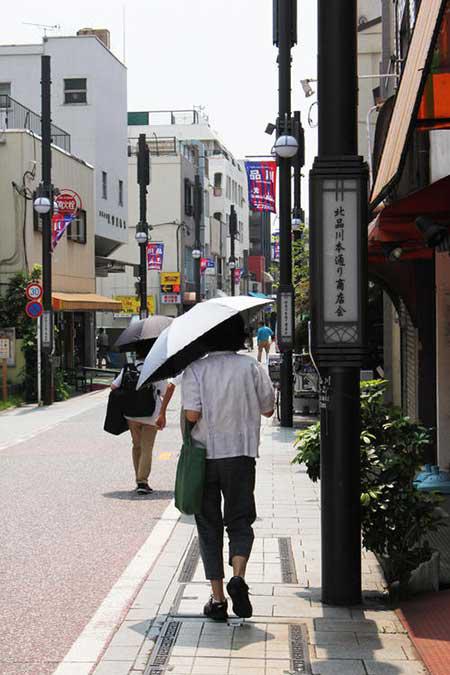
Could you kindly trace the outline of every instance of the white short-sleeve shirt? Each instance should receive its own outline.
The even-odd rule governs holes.
[[[271,412],[274,407],[274,390],[270,379],[265,369],[253,357],[232,352],[216,352],[191,364],[184,372],[182,382],[182,403],[184,409],[201,412],[201,417],[192,430],[192,437],[198,443],[207,448],[207,459],[218,459],[241,456],[257,457],[260,438],[261,414]]]

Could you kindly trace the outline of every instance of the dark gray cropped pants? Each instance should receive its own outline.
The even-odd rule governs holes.
[[[249,558],[254,540],[252,525],[256,518],[256,512],[254,496],[255,480],[255,459],[243,456],[223,459],[211,459],[206,461],[206,477],[201,514],[195,515],[199,538],[200,551],[207,580],[224,578],[223,547],[224,526],[226,527],[229,539],[229,565],[235,555]],[[223,496],[224,503],[223,515],[221,501]]]

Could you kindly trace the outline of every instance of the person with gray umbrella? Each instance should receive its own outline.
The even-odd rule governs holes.
[[[115,347],[121,351],[133,351],[136,356],[134,363],[126,365],[111,385],[112,389],[122,388],[129,391],[129,397],[133,402],[125,417],[132,437],[132,455],[136,481],[136,493],[143,495],[151,494],[153,490],[149,484],[149,478],[152,466],[153,449],[157,432],[166,426],[164,412],[173,393],[173,387],[168,388],[165,380],[158,381],[140,392],[136,392],[136,386],[146,357],[150,351],[158,336],[171,322],[171,318],[160,316],[152,316],[147,319],[134,322],[124,331],[116,342]],[[137,406],[133,412],[133,405]]]

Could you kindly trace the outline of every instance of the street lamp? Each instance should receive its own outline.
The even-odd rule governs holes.
[[[135,237],[140,249],[140,318],[144,319],[148,317],[147,296],[147,251],[148,233],[149,227],[147,221],[147,188],[150,183],[150,153],[145,134],[140,134],[138,141],[137,174],[137,180],[139,187],[139,195],[140,221],[137,227]]]
[[[33,203],[34,210],[40,215],[48,214],[51,208],[51,204],[50,200],[46,197],[39,196],[35,199]]]
[[[144,245],[147,244],[148,240],[148,235],[146,231],[142,229],[138,229],[141,225],[139,224],[137,229],[136,231],[135,238],[136,242],[140,245]]]
[[[274,34],[273,42],[278,48],[279,88],[279,112],[276,126],[277,138],[273,150],[277,157],[279,169],[279,209],[280,231],[280,282],[277,295],[277,342],[282,355],[280,370],[281,413],[280,417],[281,427],[293,427],[293,371],[292,356],[294,340],[294,291],[292,280],[291,172],[293,159],[298,153],[299,148],[291,107],[291,49],[297,42],[297,0],[273,0]]]
[[[192,252],[192,258],[195,260],[199,260],[201,257],[201,251],[198,249],[193,249]]]
[[[297,139],[293,136],[285,134],[279,136],[274,145],[273,149],[277,156],[284,159],[290,159],[294,157],[298,151],[298,147],[299,148]]]
[[[236,267],[236,260],[234,258],[230,258],[228,262],[228,266],[230,270],[234,270]]]

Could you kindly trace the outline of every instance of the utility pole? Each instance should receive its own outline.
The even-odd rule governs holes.
[[[279,176],[280,265],[280,281],[277,306],[278,322],[278,342],[282,357],[280,369],[281,427],[293,427],[293,366],[292,361],[294,334],[294,291],[292,283],[292,237],[291,214],[291,174],[292,158],[297,152],[298,144],[293,135],[293,127],[291,111],[291,49],[297,40],[297,0],[274,0],[274,42],[278,47],[279,85],[279,114],[277,122],[277,141],[274,148],[278,156]]]
[[[140,254],[140,318],[144,319],[148,317],[147,295],[147,248],[149,227],[147,221],[147,188],[150,183],[150,155],[148,146],[146,140],[146,134],[140,134],[138,142],[137,179],[139,186],[140,219],[136,233],[136,240],[139,244]]]
[[[195,239],[193,255],[195,293],[196,303],[201,302],[201,221],[203,209],[203,191],[199,173],[195,174],[194,191],[194,225],[195,229],[194,238]]]
[[[52,229],[53,197],[51,143],[51,74],[50,55],[41,55],[41,114],[42,182],[40,188],[40,196],[48,198],[50,205],[49,210],[41,215],[42,223],[42,271],[43,293],[42,341],[43,405],[51,405],[54,397],[52,358],[54,336],[53,330],[52,289]]]
[[[318,55],[319,152],[310,175],[310,247],[312,350],[321,374],[320,406],[321,422],[322,602],[333,605],[353,605],[361,602],[360,450],[360,370],[366,347],[367,271],[367,168],[357,151],[357,0],[318,0]]]
[[[235,254],[235,239],[237,231],[237,215],[236,210],[234,205],[231,205],[229,224],[230,242],[230,258],[229,262],[230,274],[231,296],[235,296],[235,269],[236,265]]]

